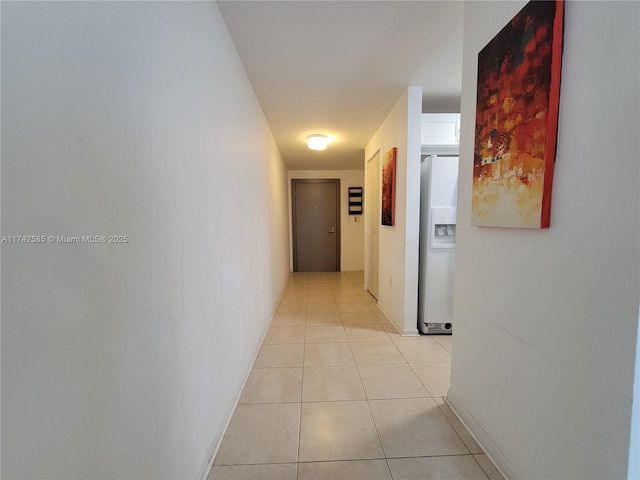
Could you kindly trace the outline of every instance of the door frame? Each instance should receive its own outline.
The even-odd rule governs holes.
[[[327,179],[316,178],[312,179],[291,179],[292,226],[293,271],[298,272],[297,243],[296,198],[296,190],[295,188],[297,184],[322,183],[332,183],[336,185],[336,230],[335,234],[336,242],[336,272],[341,271],[341,253],[340,249],[341,241],[341,220],[340,199],[341,195],[340,184],[340,179]]]
[[[380,294],[380,258],[379,249],[381,218],[381,153],[379,148],[365,163],[365,217],[364,219],[367,230],[364,240],[365,262],[364,261],[365,279],[364,289],[377,300],[379,300]],[[378,229],[378,247],[377,270],[376,277],[377,281],[376,290],[377,297],[370,291],[370,284],[372,272],[371,258],[372,254],[372,247],[369,234],[371,227],[372,214],[377,219],[376,226]],[[370,177],[374,160],[377,162],[377,167],[374,173],[377,177],[377,189],[372,188]],[[374,202],[378,209],[373,213],[370,208]],[[372,202],[375,197],[376,201]]]

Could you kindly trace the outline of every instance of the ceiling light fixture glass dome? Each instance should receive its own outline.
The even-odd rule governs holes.
[[[314,134],[307,137],[308,148],[312,150],[324,150],[327,148],[328,138],[326,135],[320,134]]]

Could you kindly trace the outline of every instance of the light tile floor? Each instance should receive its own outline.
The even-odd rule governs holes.
[[[451,348],[451,336],[401,337],[377,307],[375,299],[363,291],[363,272],[295,273],[291,276],[210,472],[209,480],[400,480],[418,479],[503,480],[500,475],[442,398],[449,387]]]

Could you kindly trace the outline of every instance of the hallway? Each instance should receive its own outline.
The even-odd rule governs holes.
[[[269,479],[296,480],[487,479],[495,480],[502,478],[444,401],[449,385],[451,353],[451,336],[402,337],[376,308],[374,299],[363,292],[363,272],[295,273],[291,275],[273,320],[216,457],[209,480]]]

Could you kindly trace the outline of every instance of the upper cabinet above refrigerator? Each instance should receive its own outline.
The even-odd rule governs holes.
[[[441,155],[445,154],[458,155],[460,128],[460,113],[422,113],[422,126],[421,133],[422,155],[428,155],[437,154]]]

